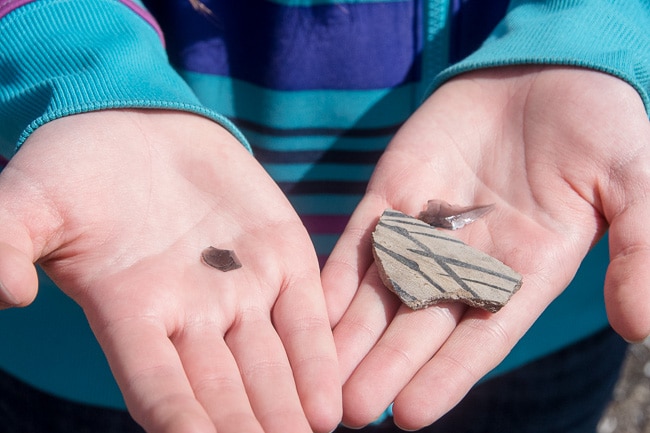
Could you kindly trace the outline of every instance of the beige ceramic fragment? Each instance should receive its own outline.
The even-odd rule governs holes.
[[[381,217],[372,235],[374,256],[383,282],[391,290],[407,305],[415,310],[445,301],[458,301],[493,312],[498,311],[522,285],[522,277],[500,261],[464,243],[441,230],[435,228],[424,222],[394,210],[386,210]]]

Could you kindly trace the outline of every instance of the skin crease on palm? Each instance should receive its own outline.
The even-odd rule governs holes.
[[[454,406],[483,375],[495,368],[548,304],[567,286],[590,247],[609,229],[611,258],[604,293],[610,323],[624,338],[636,342],[650,333],[650,304],[647,291],[650,236],[639,223],[650,211],[646,197],[650,188],[650,126],[639,94],[624,82],[611,76],[582,69],[523,66],[472,72],[455,78],[437,90],[398,132],[377,166],[367,192],[321,274],[342,369],[344,423],[357,428],[374,420],[392,401],[396,424],[410,430],[429,425]],[[524,276],[523,287],[499,313],[492,314],[453,303],[411,312],[383,287],[372,262],[369,234],[384,208],[393,208],[415,216],[432,197],[460,205],[496,203],[493,211],[455,234],[464,241],[500,259]]]
[[[0,218],[4,229],[0,235],[0,281],[21,306],[32,301],[37,284],[32,261],[38,261],[60,287],[81,305],[105,353],[133,417],[150,432],[328,432],[336,426],[341,416],[339,371],[313,247],[305,229],[280,190],[243,146],[221,127],[201,117],[184,113],[130,110],[118,110],[72,116],[54,121],[36,130],[0,176]],[[205,265],[199,257],[208,244],[236,251],[244,267],[225,273]]]
[[[587,251],[609,227],[611,258],[604,294],[611,323],[627,340],[639,340],[650,332],[650,306],[646,302],[650,237],[639,223],[649,212],[646,196],[650,184],[649,125],[639,94],[619,79],[587,70],[546,67],[513,67],[475,72],[452,79],[429,98],[396,135],[375,170],[367,192],[320,276],[310,239],[293,209],[258,163],[221,126],[191,114],[140,110],[108,111],[71,116],[48,123],[33,134],[0,175],[0,270],[1,302],[12,305],[28,305],[38,288],[33,262],[41,264],[63,290],[82,306],[121,387],[132,416],[150,432],[300,432],[332,430],[342,415],[346,425],[368,424],[393,400],[396,423],[411,430],[433,422],[453,406],[470,387],[502,359],[550,301],[565,288]],[[468,243],[496,257],[524,275],[524,286],[497,315],[450,304],[413,312],[406,309],[381,284],[372,262],[369,235],[381,212],[389,206],[415,216],[432,197],[456,204],[496,203],[493,211],[456,233]],[[225,274],[202,264],[198,255],[208,245],[235,250],[244,267]]]

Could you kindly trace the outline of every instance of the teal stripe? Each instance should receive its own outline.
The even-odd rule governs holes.
[[[358,204],[362,197],[361,195],[323,194],[317,195],[289,195],[289,200],[299,214],[312,215],[332,215],[351,214]]]
[[[180,71],[182,76],[200,97],[202,103],[211,109],[232,118],[238,118],[276,128],[340,128],[344,129],[357,128],[380,128],[404,122],[417,106],[417,84],[408,84],[390,89],[368,90],[319,90],[285,91],[272,90],[250,84],[240,80],[185,71]]]
[[[264,167],[276,182],[292,182],[322,180],[343,181],[359,181],[363,182],[369,179],[374,169],[374,165],[327,164],[264,164]]]
[[[392,138],[392,135],[388,136],[361,138],[334,136],[309,136],[307,140],[306,137],[285,137],[271,136],[251,131],[247,128],[241,127],[243,133],[254,146],[275,151],[308,151],[335,150],[358,151],[379,151],[384,150]]]
[[[311,235],[311,239],[315,247],[316,255],[329,255],[333,249],[340,236],[338,235]]]
[[[441,59],[449,59],[450,26],[449,19],[451,2],[447,1],[433,0],[424,0],[425,28],[425,45],[422,54],[422,75],[420,91],[421,98],[428,96],[430,84],[438,74],[447,66],[446,61]]]

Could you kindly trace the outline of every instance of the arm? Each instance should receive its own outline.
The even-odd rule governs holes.
[[[436,90],[393,139],[375,171],[367,192],[322,274],[344,380],[344,422],[355,427],[372,421],[394,400],[395,421],[411,430],[431,423],[455,405],[476,382],[501,361],[549,303],[567,286],[590,247],[609,229],[612,257],[604,292],[611,324],[628,340],[638,340],[649,334],[648,311],[645,289],[648,238],[635,219],[649,211],[647,201],[650,130],[643,102],[649,86],[647,57],[636,55],[638,44],[620,43],[624,52],[615,58],[628,60],[635,75],[617,74],[629,78],[632,86],[613,76],[578,68],[507,66],[528,63],[566,63],[563,51],[578,53],[568,34],[566,47],[539,36],[538,20],[559,31],[586,11],[563,2],[516,2],[505,21],[477,53],[442,74],[433,86]],[[503,310],[494,315],[452,304],[411,312],[382,287],[371,259],[369,236],[376,219],[387,206],[415,215],[431,197],[461,204],[497,203],[497,210],[458,234],[463,240],[497,257],[524,275],[524,285]],[[580,65],[598,69],[594,59],[608,60],[596,50],[607,49],[597,24],[582,38],[594,41],[582,54]],[[636,10],[636,24],[619,23],[624,30],[644,40],[649,12],[631,1],[624,6]],[[618,20],[620,11],[601,11],[597,18]],[[515,7],[541,9],[533,16]]]
[[[168,63],[161,34],[153,18],[145,10],[128,0],[123,2],[107,0],[84,3],[74,6],[47,1],[22,2],[14,0],[0,10],[0,45],[3,55],[0,70],[0,116],[4,120],[0,126],[0,144],[20,147],[30,134],[45,123],[69,115],[98,110],[122,108],[143,108],[177,110],[199,114],[219,123],[247,146],[244,138],[230,122],[219,114],[205,108]]]
[[[33,262],[38,262],[66,294],[81,305],[107,357],[133,417],[151,432],[283,431],[288,424],[300,431],[330,431],[339,419],[340,401],[337,363],[319,281],[317,261],[307,234],[283,195],[236,137],[237,132],[220,115],[204,110],[168,64],[154,28],[117,1],[99,1],[68,9],[73,2],[39,2],[16,9],[0,21],[3,57],[15,72],[0,83],[3,143],[24,143],[0,175],[0,222],[0,281],[4,305],[27,305],[37,293]],[[236,250],[244,267],[224,274],[201,263],[200,252],[209,245]]]
[[[450,79],[462,73],[480,69],[513,65],[550,65],[582,67],[610,74],[624,80],[638,92],[647,110],[650,110],[650,36],[647,31],[650,21],[650,10],[644,1],[614,2],[589,1],[575,2],[560,0],[546,1],[512,0],[506,15],[479,49],[462,61],[448,68],[435,78],[430,88],[431,92]]]

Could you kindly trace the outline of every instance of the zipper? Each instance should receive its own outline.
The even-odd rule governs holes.
[[[427,91],[434,79],[449,64],[450,12],[450,0],[422,0],[423,22],[423,38],[421,80],[417,92],[417,99],[419,103],[423,102],[422,99],[428,95]]]

